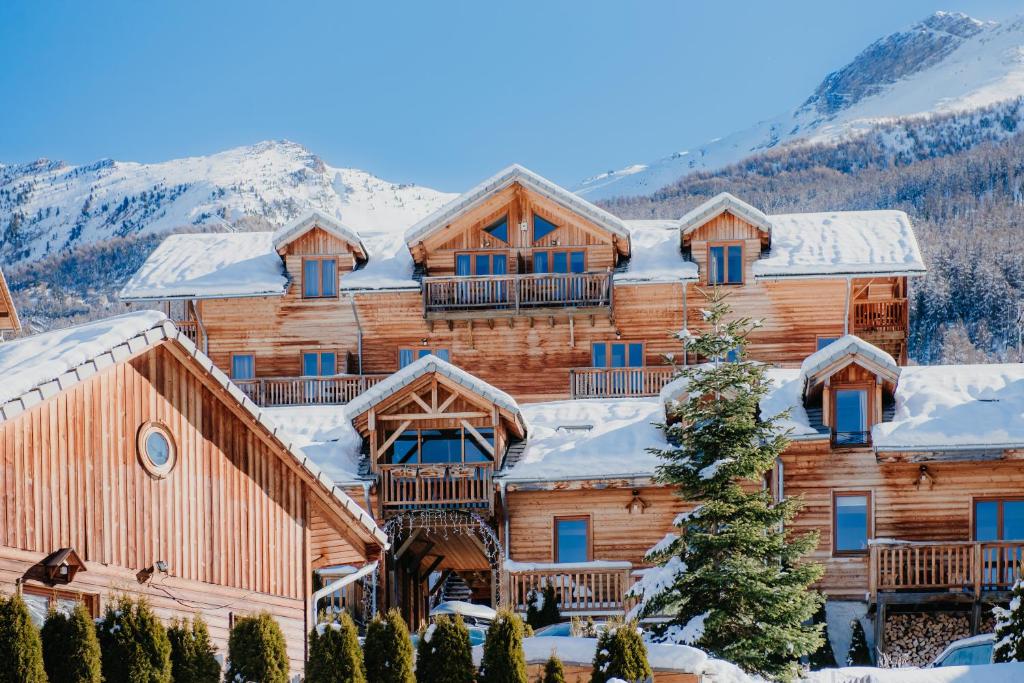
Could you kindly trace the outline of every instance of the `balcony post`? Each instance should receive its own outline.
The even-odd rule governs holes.
[[[982,577],[984,573],[984,555],[982,543],[977,542],[973,545],[972,552],[972,565],[974,598],[976,601],[980,599],[982,590]]]
[[[869,588],[870,604],[877,604],[877,599],[879,575],[879,554],[880,550],[878,545],[873,544],[870,546],[869,577]]]

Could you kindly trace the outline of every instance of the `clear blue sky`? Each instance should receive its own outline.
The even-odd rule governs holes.
[[[924,0],[629,1],[402,2],[162,0],[122,1],[2,0],[0,8],[0,161],[12,164],[44,156],[79,163],[106,157],[144,162],[212,152],[265,139],[287,138],[304,144],[333,165],[360,167],[392,180],[418,182],[446,190],[461,190],[514,160],[570,186],[587,174],[659,157],[779,113],[801,102],[827,72],[842,65],[874,39],[910,25],[936,9],[960,10],[982,19],[996,19],[1024,11],[1021,0],[984,0],[955,6]]]

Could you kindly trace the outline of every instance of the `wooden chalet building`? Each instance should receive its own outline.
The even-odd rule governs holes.
[[[281,624],[295,673],[303,671],[306,637],[318,609],[335,600],[358,601],[354,578],[375,568],[387,539],[369,515],[319,471],[216,366],[158,311],[143,311],[0,344],[0,575],[0,592],[21,592],[39,624],[50,608],[63,609],[84,602],[96,617],[116,595],[147,598],[164,619],[202,614],[221,653],[226,653],[228,632],[233,617],[266,610]],[[313,591],[314,570],[323,568],[325,590]]]
[[[21,324],[6,281],[1,269],[0,272],[0,341],[12,337],[21,331]]]
[[[662,538],[685,505],[652,480],[658,460],[646,450],[666,445],[656,426],[679,391],[665,357],[693,364],[675,333],[702,328],[703,289],[727,287],[735,314],[765,321],[750,337],[749,356],[772,365],[776,389],[761,411],[773,414],[790,407],[795,440],[768,481],[777,495],[803,495],[808,505],[794,526],[822,532],[817,556],[828,568],[821,586],[832,599],[871,607],[941,602],[970,608],[1002,597],[1014,577],[1024,537],[1024,502],[1018,502],[1024,470],[1024,367],[1017,365],[928,368],[907,366],[908,280],[926,271],[909,219],[899,210],[769,215],[724,192],[676,220],[632,221],[620,219],[521,167],[512,165],[406,230],[391,225],[361,236],[336,219],[313,212],[276,232],[169,236],[123,289],[124,300],[158,303],[181,318],[177,323],[292,440],[376,519],[392,542],[378,596],[418,621],[443,594],[523,607],[530,588],[549,581],[558,585],[564,614],[609,614],[624,610],[624,591],[643,567],[645,551]]]

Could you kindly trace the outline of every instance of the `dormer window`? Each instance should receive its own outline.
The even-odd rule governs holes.
[[[533,215],[533,241],[536,242],[542,239],[556,230],[558,226],[535,213]]]
[[[302,264],[302,298],[332,298],[337,296],[337,259],[333,258],[304,258]]]
[[[833,442],[836,447],[866,445],[869,441],[870,434],[868,388],[839,388],[834,391],[834,421]]]
[[[508,218],[506,215],[496,222],[485,228],[484,231],[490,235],[506,243],[509,243],[508,234]]]
[[[716,243],[708,246],[708,285],[737,284],[743,284],[743,245],[739,244]]]

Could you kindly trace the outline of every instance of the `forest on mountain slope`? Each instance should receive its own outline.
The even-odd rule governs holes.
[[[1019,354],[1024,304],[1024,103],[1019,100],[971,113],[896,122],[844,143],[781,149],[753,157],[717,172],[690,175],[648,197],[624,198],[602,202],[606,209],[625,218],[676,218],[703,201],[726,190],[768,213],[842,210],[899,209],[909,213],[929,271],[925,277],[912,279],[909,348],[911,358],[918,363],[992,362],[1024,360]]]

